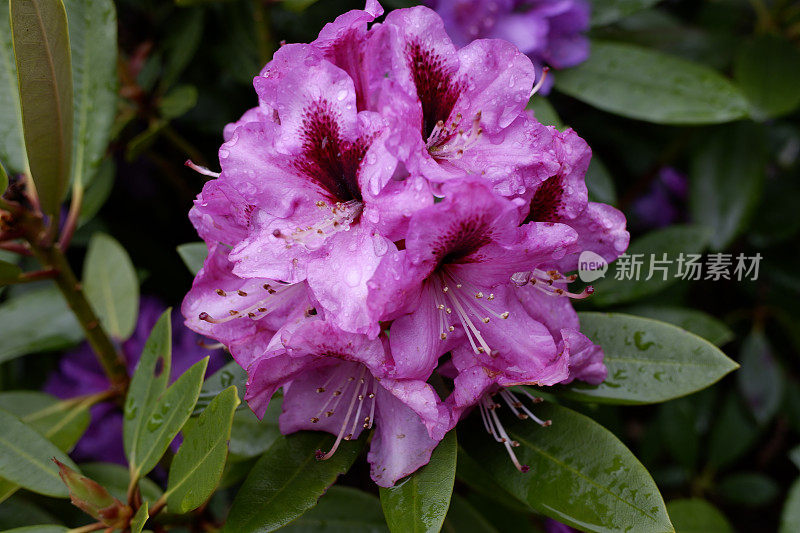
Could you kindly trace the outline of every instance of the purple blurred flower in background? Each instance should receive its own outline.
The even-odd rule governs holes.
[[[578,530],[552,519],[547,518],[544,524],[546,533],[574,533],[578,531]]]
[[[436,10],[444,21],[448,33],[455,44],[460,47],[476,39],[495,38],[508,40],[531,58],[537,69],[537,81],[541,75],[544,64],[559,69],[572,67],[586,60],[589,54],[589,41],[582,33],[589,28],[590,6],[586,0],[427,0],[427,4]],[[552,76],[542,87],[541,92],[546,95],[552,85]]]
[[[688,181],[686,175],[671,167],[662,167],[647,192],[635,200],[631,208],[632,224],[637,230],[648,230],[663,227],[686,220],[686,205],[688,194]]]
[[[96,404],[91,409],[91,424],[70,455],[78,462],[102,461],[126,464],[122,438],[122,410],[116,403],[108,401]],[[63,356],[57,369],[48,377],[44,391],[63,399],[102,392],[109,388],[109,382],[88,344],[84,343],[77,349]],[[198,344],[203,338],[182,325],[183,319],[178,310],[172,312],[173,341],[172,354],[171,383],[192,365],[210,353],[209,349]],[[132,336],[121,347],[129,372],[133,372],[152,328],[166,307],[155,298],[143,297],[140,303],[140,312],[136,328]],[[225,357],[221,349],[211,352],[207,375],[211,375],[225,363]]]

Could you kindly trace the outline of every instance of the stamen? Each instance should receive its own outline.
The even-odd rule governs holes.
[[[544,66],[542,70],[542,75],[540,79],[536,82],[531,91],[529,98],[531,98],[540,90],[544,83],[546,79],[549,72],[549,67]]]
[[[319,201],[315,204],[322,210],[329,210],[329,214],[323,215],[322,219],[315,224],[309,226],[296,228],[288,233],[278,228],[273,231],[273,236],[286,242],[287,247],[300,244],[311,250],[319,248],[325,241],[327,237],[341,231],[348,231],[350,226],[359,216],[363,210],[363,203],[358,200],[350,200],[346,202],[338,202],[332,206]]]
[[[511,277],[512,282],[521,287],[526,285],[530,285],[544,293],[551,296],[565,296],[572,299],[584,299],[593,294],[594,290],[593,286],[587,286],[584,290],[579,293],[571,293],[556,285],[565,285],[575,281],[576,275],[564,276],[560,273],[552,270],[546,272],[539,269],[536,269],[530,272],[522,272],[516,273]]]
[[[343,438],[354,406],[357,399],[360,386],[356,386],[339,432],[335,441],[331,449],[323,455],[319,449],[315,457],[319,460],[327,460],[334,454]],[[366,368],[362,366],[359,378],[363,378]],[[348,379],[348,384],[355,380],[352,377]],[[347,440],[349,441],[350,433]]]
[[[198,318],[204,321],[215,324],[222,324],[238,318],[242,318],[246,316],[253,320],[257,320],[262,318],[267,314],[281,305],[287,300],[291,299],[297,290],[302,290],[302,284],[280,284],[277,289],[273,289],[269,284],[265,284],[264,287],[267,293],[265,296],[258,298],[251,304],[242,309],[230,309],[225,317],[219,318],[214,317],[206,312],[199,313]],[[242,290],[239,290],[235,292],[241,297],[247,297],[248,293]],[[214,291],[221,296],[226,296],[227,293],[221,289]]]
[[[433,129],[427,140],[426,145],[431,156],[438,160],[456,160],[463,157],[464,152],[477,143],[481,137],[483,132],[480,126],[481,116],[480,110],[473,119],[472,126],[467,133],[463,128],[459,128],[462,118],[461,113],[457,114],[455,119],[448,127],[444,122],[440,120]]]
[[[190,160],[187,160],[184,165],[188,167],[203,175],[215,178],[219,178],[221,173],[216,173],[205,167],[196,164]]]

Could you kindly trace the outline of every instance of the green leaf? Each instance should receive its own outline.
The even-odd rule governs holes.
[[[312,509],[280,530],[289,533],[317,533],[321,532],[330,533],[388,533],[378,499],[372,495],[349,487],[333,486],[321,497],[318,504]]]
[[[442,529],[443,533],[455,533],[467,531],[471,533],[500,533],[498,529],[485,518],[464,499],[457,494],[453,494],[447,516]]]
[[[2,163],[0,163],[0,196],[4,193],[8,187],[9,183],[9,179],[6,171]]]
[[[625,313],[670,323],[701,337],[718,346],[724,345],[734,338],[734,333],[723,323],[717,319],[699,310],[676,307],[637,306],[625,309]]]
[[[0,409],[0,425],[3,429],[0,439],[0,476],[31,491],[54,497],[68,497],[68,491],[58,475],[58,469],[51,459],[54,457],[77,471],[77,466],[59,449],[34,429],[6,410]]]
[[[781,403],[784,386],[782,371],[772,354],[771,347],[763,331],[755,330],[744,340],[741,356],[741,370],[737,376],[739,389],[742,393],[744,399],[758,423],[764,425],[771,420],[776,413]]]
[[[712,231],[703,227],[687,225],[676,225],[670,227],[653,231],[631,243],[626,253],[630,260],[624,271],[620,260],[613,264],[605,278],[594,284],[595,292],[591,299],[592,303],[601,306],[630,302],[663,290],[676,282],[686,275],[691,279],[691,274],[686,267],[681,269],[681,253],[685,259],[690,254],[698,254],[704,250],[712,235]],[[638,275],[630,276],[634,259],[640,265]]]
[[[698,412],[695,398],[682,398],[660,405],[657,422],[661,435],[661,439],[674,462],[681,465],[691,472],[696,468],[700,449],[700,437],[697,426]]]
[[[557,73],[555,85],[558,90],[605,111],[627,117],[662,124],[707,124],[728,122],[747,116],[747,102],[735,86],[715,71],[705,66],[635,45],[597,41],[593,41],[591,54],[587,61],[576,67]]]
[[[83,225],[94,217],[106,202],[112,191],[114,183],[116,168],[113,159],[109,157],[101,162],[94,177],[88,184],[85,190],[81,207],[79,221],[79,225]]]
[[[137,511],[130,523],[130,533],[142,533],[143,528],[149,517],[148,501],[143,503],[143,504]]]
[[[667,510],[677,533],[732,533],[733,529],[723,514],[707,501],[700,499],[679,499],[670,501],[667,505]]]
[[[0,286],[8,284],[16,280],[22,273],[22,269],[18,265],[4,261],[0,260]]]
[[[63,349],[74,345],[83,339],[83,333],[74,316],[67,306],[58,290],[53,287],[30,291],[10,299],[0,305],[0,322],[3,326],[4,335],[0,335],[0,363],[29,353]]]
[[[5,165],[9,173],[22,173],[29,174],[23,131],[19,92],[12,38],[8,2],[0,2],[0,164]]]
[[[74,124],[72,154],[72,180],[81,186],[85,185],[96,172],[108,145],[112,126],[117,110],[117,21],[113,0],[64,0],[67,14],[72,60],[72,70],[74,97]]]
[[[612,205],[617,204],[617,195],[615,185],[607,168],[597,156],[593,156],[588,167],[585,178],[590,201],[605,203]]]
[[[603,26],[617,21],[638,11],[646,9],[656,4],[659,0],[591,0],[592,6],[591,26]]]
[[[457,440],[455,430],[449,432],[434,450],[429,463],[390,488],[380,487],[381,503],[388,527],[393,533],[418,532],[437,532],[441,529],[449,507],[455,478],[457,454]]]
[[[718,484],[717,489],[720,495],[731,503],[753,508],[761,507],[770,504],[778,495],[780,490],[776,482],[771,478],[759,473],[737,472],[722,479]]]
[[[581,331],[604,350],[608,376],[602,384],[596,386],[575,382],[562,391],[566,397],[577,400],[603,403],[640,404],[661,402],[687,395],[711,385],[739,366],[708,341],[675,326],[649,319],[614,313],[580,313]]]
[[[339,475],[347,472],[363,446],[363,439],[356,441],[343,441],[330,459],[323,461],[315,459],[316,450],[331,448],[334,441],[333,435],[317,432],[301,432],[278,439],[254,466],[235,498],[223,531],[241,533],[273,531],[289,523],[316,505],[317,501],[336,480]]]
[[[167,93],[161,100],[159,104],[159,109],[162,117],[168,120],[180,117],[190,110],[197,104],[198,92],[196,87],[189,85],[179,85]]]
[[[625,446],[611,433],[588,417],[556,404],[547,403],[536,406],[536,416],[553,421],[551,427],[542,427],[530,420],[521,420],[504,412],[499,414],[509,437],[520,444],[514,450],[521,463],[530,466],[530,473],[519,473],[501,445],[482,429],[473,415],[471,431],[464,430],[459,433],[468,435],[464,447],[494,478],[503,488],[541,513],[561,522],[585,531],[605,532],[616,531],[664,532],[673,531],[661,496],[649,473]]]
[[[278,417],[281,412],[282,397],[274,397],[269,404],[263,417],[260,421],[248,407],[237,410],[234,416],[229,445],[230,460],[242,461],[263,454],[281,435],[278,425]]]
[[[196,53],[202,37],[204,22],[204,9],[191,9],[178,11],[176,16],[170,22],[171,30],[162,44],[165,54],[165,59],[160,88],[163,92],[176,82]]]
[[[205,243],[201,242],[194,243],[188,243],[177,246],[177,251],[184,263],[192,274],[196,275],[202,267],[208,254],[208,250]]]
[[[695,153],[691,164],[689,205],[692,218],[696,223],[715,228],[710,243],[714,250],[723,250],[744,229],[759,199],[763,185],[766,162],[762,131],[757,124],[741,123],[712,132]]]
[[[231,386],[216,397],[193,424],[188,424],[183,431],[183,442],[171,464],[166,495],[169,512],[185,513],[197,508],[209,498],[214,491],[222,475],[228,451],[228,441],[235,411],[240,402],[235,385]]]
[[[800,530],[800,478],[792,484],[786,500],[784,504],[781,517],[779,533],[794,533]]]
[[[170,313],[172,309],[167,309],[161,316],[153,328],[145,345],[137,367],[132,377],[125,402],[123,425],[123,436],[124,448],[130,464],[139,464],[141,455],[137,448],[140,435],[143,431],[148,417],[152,411],[157,400],[165,392],[171,369],[171,347],[172,337]]]
[[[768,118],[784,115],[796,109],[800,102],[800,51],[797,46],[781,36],[766,34],[752,38],[741,45],[736,58],[734,71],[736,80],[753,107],[753,115],[760,118]]]
[[[115,497],[125,502],[129,479],[129,472],[127,468],[114,463],[92,462],[94,463],[82,463],[80,467],[84,475],[94,480],[103,486]],[[162,494],[161,488],[154,482],[148,478],[141,478],[138,483],[141,495],[143,500],[153,502],[159,499]]]
[[[180,376],[152,406],[151,410],[145,414],[146,419],[139,433],[136,445],[136,456],[131,461],[131,471],[138,475],[145,475],[153,469],[164,454],[169,445],[190,417],[198,397],[208,363],[209,357],[205,357]]]
[[[553,126],[560,130],[564,128],[564,125],[557,113],[557,112],[547,98],[540,96],[535,96],[530,101],[527,107],[527,109],[533,110],[536,120],[542,124]]]
[[[92,397],[82,397],[66,400],[62,400],[45,393],[33,391],[13,391],[0,393],[0,408],[6,410],[37,431],[64,452],[68,452],[78,441],[88,427],[90,420],[89,408],[96,402]]]
[[[740,403],[739,393],[729,393],[725,399],[721,409],[712,427],[708,447],[708,466],[716,470],[732,463],[748,452],[757,441],[759,433],[757,426],[746,414],[745,407]]]
[[[138,317],[139,299],[139,285],[134,267],[125,249],[114,238],[102,233],[96,233],[90,241],[83,271],[83,283],[86,296],[107,332],[118,340],[126,340],[134,331]]]
[[[0,507],[0,530],[5,531],[13,528],[24,527],[30,524],[38,524],[57,523],[58,519],[54,516],[37,505],[25,499],[19,497],[15,497],[4,502]]]
[[[73,123],[73,94],[70,47],[65,8],[61,0],[10,0],[11,25],[18,80],[24,137],[31,175],[35,184],[43,211],[48,214],[57,214],[70,174],[71,166]]]
[[[234,361],[230,361],[206,380],[203,384],[200,395],[197,402],[193,416],[198,416],[208,405],[211,401],[215,398],[224,390],[233,385],[239,390],[243,391],[245,390],[248,377],[246,372],[239,364]]]
[[[527,513],[532,511],[525,503],[518,500],[499,485],[483,469],[480,464],[467,454],[463,447],[459,446],[458,453],[456,476],[458,480],[464,483],[483,498],[489,499],[494,502],[501,503],[505,506],[520,512]]]

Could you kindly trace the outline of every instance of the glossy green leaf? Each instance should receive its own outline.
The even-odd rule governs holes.
[[[314,457],[317,450],[329,450],[334,441],[334,436],[319,432],[301,432],[278,439],[254,466],[235,498],[223,531],[231,533],[270,532],[288,524],[316,505],[317,501],[336,480],[339,475],[347,472],[363,446],[363,439],[356,441],[343,441],[330,459],[321,462]]]
[[[682,465],[689,472],[693,472],[697,465],[700,449],[700,435],[698,429],[698,412],[697,403],[694,397],[672,400],[660,406],[657,419],[657,426],[660,430],[662,442],[676,464]]]
[[[605,277],[594,284],[595,291],[591,299],[592,303],[601,306],[630,302],[665,289],[683,278],[693,279],[693,272],[680,261],[682,253],[685,260],[691,254],[698,254],[705,249],[713,233],[710,229],[692,225],[676,225],[653,231],[632,242],[626,252],[629,259],[627,264],[619,259],[611,265]]]
[[[455,430],[449,432],[434,450],[431,456],[430,462],[405,479],[398,482],[391,488],[380,487],[381,503],[391,533],[407,533],[438,532],[441,528],[449,508],[455,477],[458,445]]]
[[[783,115],[795,110],[800,103],[800,51],[797,46],[785,38],[776,35],[768,34],[754,37],[742,44],[737,54],[735,64],[735,77],[741,89],[752,105],[754,116],[766,118]]]
[[[705,66],[635,45],[594,41],[590,57],[579,66],[559,72],[554,84],[558,90],[605,111],[627,117],[662,124],[707,124],[728,122],[747,116],[748,103],[735,86],[715,71]]]
[[[608,376],[602,384],[595,386],[575,381],[562,392],[571,399],[604,403],[637,404],[662,402],[687,395],[711,385],[739,366],[716,347],[704,339],[670,324],[628,315],[613,313],[580,313],[581,331],[604,350]]]
[[[134,516],[131,520],[130,525],[130,533],[142,533],[143,528],[149,517],[148,502],[144,502],[144,504],[139,508]]]
[[[755,330],[744,340],[741,352],[741,370],[737,375],[738,385],[744,400],[758,423],[763,425],[770,421],[777,411],[782,399],[784,384],[781,368],[773,356],[772,349],[763,331]]]
[[[554,519],[585,531],[606,532],[616,531],[665,532],[673,531],[661,496],[649,473],[625,446],[610,432],[586,416],[552,403],[535,405],[536,416],[552,421],[552,426],[545,428],[529,420],[520,420],[506,412],[500,413],[501,420],[509,437],[520,444],[514,450],[521,463],[530,466],[528,474],[517,471],[503,447],[484,431],[473,415],[471,428],[460,431],[461,436],[466,435],[465,450],[482,465],[503,488],[541,513]]]
[[[192,366],[173,383],[145,414],[145,420],[137,439],[135,460],[131,459],[131,470],[139,475],[145,475],[153,469],[164,454],[169,445],[182,428],[190,416],[198,397],[208,363],[209,358],[206,357]]]
[[[0,2],[0,89],[0,143],[0,164],[4,165],[9,173],[29,173],[23,133],[21,110],[19,99],[19,92],[10,22],[8,2]]]
[[[74,345],[83,339],[83,333],[74,316],[70,311],[57,289],[53,287],[34,290],[9,299],[0,305],[0,363],[30,353],[63,349]]]
[[[279,530],[288,533],[388,533],[388,529],[385,524],[379,501],[375,496],[349,487],[333,486],[320,498],[319,502],[315,507]]]
[[[457,533],[465,531],[472,533],[500,533],[498,529],[485,518],[464,499],[457,494],[453,494],[444,524],[441,531],[445,533]]]
[[[606,25],[617,21],[640,10],[646,9],[656,4],[660,0],[592,0],[592,9],[591,26],[598,26]]]
[[[734,333],[722,322],[704,312],[688,308],[660,306],[638,306],[625,309],[625,313],[670,323],[701,337],[718,346],[724,345],[734,338]]]
[[[779,533],[795,533],[800,530],[800,478],[792,484],[782,510],[780,522],[780,528]]]
[[[57,214],[71,171],[73,124],[73,93],[70,48],[66,13],[62,0],[10,0],[11,25],[17,71],[24,137],[31,175],[36,186],[42,208],[48,214]]]
[[[730,503],[755,508],[767,505],[776,500],[780,490],[776,482],[771,478],[759,473],[739,472],[729,475],[720,480],[717,486],[718,493]]]
[[[617,204],[617,195],[615,186],[612,178],[607,168],[597,156],[593,156],[587,170],[585,178],[590,201],[605,203],[612,205]]]
[[[3,429],[0,439],[0,476],[31,491],[54,497],[68,497],[68,491],[58,475],[58,469],[51,459],[55,457],[75,470],[79,469],[66,455],[37,431],[6,410],[0,409],[0,425]]]
[[[10,283],[18,279],[18,278],[22,272],[22,270],[18,265],[4,261],[0,260],[0,286]]]
[[[205,243],[201,242],[195,243],[188,243],[177,246],[177,251],[184,263],[192,274],[196,275],[202,267],[205,260],[208,254],[208,250]]]
[[[96,481],[106,488],[112,495],[121,501],[125,501],[129,480],[129,473],[128,469],[120,465],[113,463],[91,462],[93,463],[83,463],[79,465],[84,475]],[[138,481],[141,496],[144,501],[156,502],[162,494],[161,488],[154,482],[148,478],[142,478]]]
[[[235,385],[231,386],[216,397],[196,420],[186,426],[183,431],[183,442],[171,464],[166,494],[168,510],[182,514],[188,512],[198,507],[210,497],[221,478],[228,451],[228,446],[234,414],[240,402]]]
[[[139,284],[134,267],[125,249],[114,238],[102,233],[97,233],[91,239],[84,265],[83,274],[84,292],[107,332],[118,340],[126,340],[132,333],[137,323],[139,304]]]
[[[733,529],[723,514],[709,502],[701,499],[680,499],[670,501],[667,505],[667,510],[677,533],[732,533]]]
[[[124,411],[123,428],[123,436],[124,448],[130,464],[139,464],[141,455],[137,447],[140,435],[143,431],[148,417],[152,411],[156,402],[166,389],[171,370],[171,352],[172,334],[170,313],[172,309],[167,309],[161,316],[153,328],[145,345],[128,389]]]
[[[196,53],[202,38],[205,11],[201,9],[178,10],[170,23],[171,30],[167,37],[162,44],[165,56],[161,86],[162,91],[166,90],[176,82]]]
[[[742,231],[757,204],[763,185],[766,163],[761,130],[757,125],[750,123],[741,123],[713,131],[695,153],[690,168],[690,210],[692,218],[696,223],[715,228],[709,244],[714,250],[723,250]]]
[[[108,145],[111,129],[117,110],[117,20],[113,0],[64,0],[69,27],[74,95],[74,123],[71,176],[73,181],[85,185],[96,172]]]
[[[525,513],[532,512],[526,503],[517,499],[509,493],[493,480],[491,476],[482,468],[480,464],[467,454],[463,447],[459,446],[458,453],[456,476],[459,481],[466,484],[472,490],[483,498],[489,499],[494,502],[501,503],[506,507],[512,508],[517,511]]]

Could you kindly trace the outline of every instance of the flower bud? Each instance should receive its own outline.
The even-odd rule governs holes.
[[[59,474],[69,491],[71,500],[73,504],[94,518],[111,528],[120,529],[126,528],[133,513],[132,509],[115,498],[102,486],[96,482],[79,474],[53,457],[53,460],[59,468]]]

